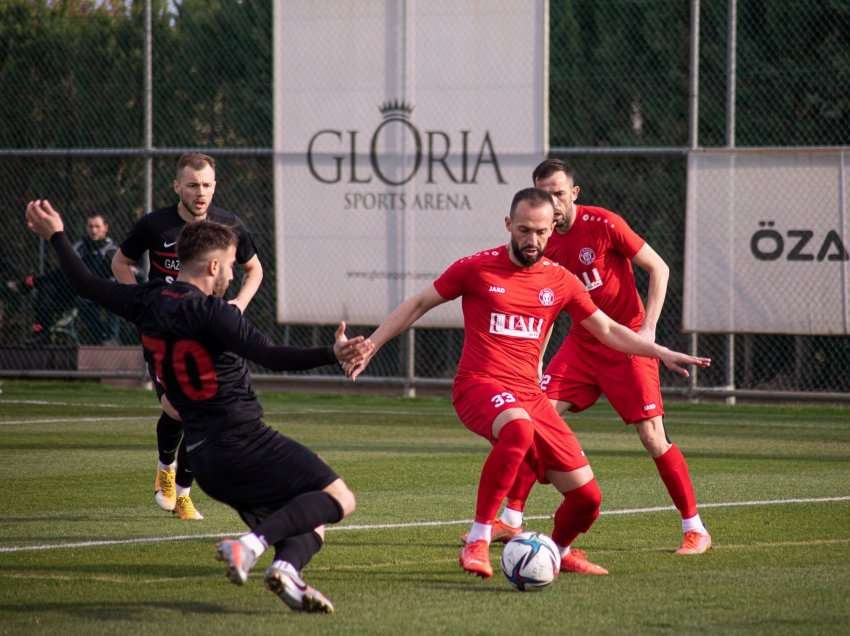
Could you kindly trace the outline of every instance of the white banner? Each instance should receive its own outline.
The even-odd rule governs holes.
[[[503,221],[515,191],[531,185],[531,169],[547,152],[547,2],[543,0],[495,0],[486,2],[438,0],[392,2],[369,0],[347,3],[310,0],[292,0],[275,4],[275,188],[278,321],[300,323],[331,323],[343,318],[354,324],[377,324],[406,297],[424,288],[455,259],[508,241]],[[460,303],[451,303],[429,313],[419,324],[431,326],[461,326]]]
[[[685,331],[779,333],[810,335],[850,334],[850,305],[847,298],[850,279],[850,217],[847,198],[850,187],[846,153],[823,151],[731,151],[691,152],[688,163],[688,182],[683,322]]]

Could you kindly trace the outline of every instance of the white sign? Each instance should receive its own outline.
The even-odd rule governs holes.
[[[515,191],[531,186],[531,171],[547,152],[547,1],[535,0],[393,2],[366,0],[350,3],[308,0],[275,3],[275,184],[278,321],[328,324],[343,318],[354,324],[377,324],[406,297],[426,287],[454,260],[509,240],[503,222]],[[419,324],[434,326],[461,326],[460,303],[449,303],[429,313]]]
[[[686,331],[709,332],[744,332],[831,335],[850,333],[850,215],[847,208],[850,177],[847,153],[797,150],[790,152],[711,151],[691,153],[688,166],[688,193],[683,324]]]

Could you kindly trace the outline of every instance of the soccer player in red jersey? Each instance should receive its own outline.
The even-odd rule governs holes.
[[[665,299],[669,270],[662,258],[615,213],[604,208],[575,204],[580,188],[575,183],[572,169],[560,159],[548,159],[537,166],[533,174],[534,184],[556,197],[555,229],[544,254],[579,277],[596,305],[614,320],[628,327],[646,341],[654,343],[656,326]],[[547,367],[541,384],[559,412],[579,412],[591,406],[603,392],[626,424],[633,424],[643,445],[654,461],[660,476],[682,518],[683,541],[676,553],[682,555],[702,554],[711,547],[711,538],[698,514],[696,498],[687,463],[680,449],[667,438],[663,422],[663,408],[657,359],[628,356],[607,347],[581,324],[574,323],[562,345]],[[497,526],[499,534],[506,537],[521,530],[523,505],[534,482],[534,475],[525,470],[509,494],[507,505]],[[650,274],[645,309],[636,287],[632,263]]]
[[[511,239],[508,245],[488,249],[454,262],[431,286],[401,303],[369,337],[375,348],[362,362],[345,370],[355,380],[378,349],[435,306],[461,296],[464,319],[464,347],[453,386],[452,399],[458,417],[468,429],[488,440],[493,446],[482,468],[478,489],[475,519],[459,559],[463,570],[486,578],[493,575],[488,551],[493,521],[503,500],[523,464],[542,482],[552,483],[565,497],[556,512],[552,537],[562,552],[561,570],[590,574],[607,574],[607,570],[587,560],[586,555],[569,547],[579,534],[588,530],[600,513],[601,494],[591,468],[573,432],[564,423],[539,386],[538,371],[542,349],[553,321],[562,310],[610,347],[630,353],[662,358],[668,366],[688,375],[682,364],[708,365],[711,361],[668,350],[614,322],[595,306],[578,278],[543,255],[554,226],[554,203],[550,194],[533,187],[516,193],[505,223]]]

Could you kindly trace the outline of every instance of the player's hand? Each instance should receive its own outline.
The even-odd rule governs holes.
[[[28,203],[26,211],[26,217],[27,227],[32,231],[45,240],[49,240],[53,234],[64,230],[63,221],[59,214],[47,200],[35,200]]]
[[[376,349],[373,342],[369,339],[364,341],[369,347],[368,352],[363,359],[355,363],[344,365],[342,366],[346,374],[352,381],[356,381],[357,377],[366,369],[370,361],[376,352]]]
[[[342,365],[347,375],[349,374],[349,368],[353,368],[358,365],[366,359],[374,348],[374,346],[371,341],[367,341],[363,336],[359,336],[349,339],[345,334],[345,322],[341,321],[335,333],[335,341],[333,347],[334,354]]]
[[[689,377],[689,371],[684,367],[692,365],[703,368],[709,367],[712,359],[704,357],[698,357],[678,352],[669,351],[660,357],[661,361],[668,369],[685,377]]]

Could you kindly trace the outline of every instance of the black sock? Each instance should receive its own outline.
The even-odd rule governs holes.
[[[188,454],[186,450],[185,440],[180,442],[177,454],[176,485],[180,487],[187,488],[191,487],[194,479],[188,460]]]
[[[183,432],[182,423],[173,419],[163,412],[158,421],[156,430],[159,460],[163,465],[171,465],[175,460],[177,451]]]
[[[323,541],[319,534],[314,531],[287,538],[275,545],[275,560],[280,560],[285,561],[291,564],[300,572],[317,552],[322,548]]]
[[[273,545],[287,538],[307,533],[321,525],[335,523],[341,520],[343,516],[343,511],[341,506],[334,497],[323,491],[313,491],[298,496],[291,500],[287,504],[267,517],[253,529],[255,535],[263,537],[268,545]]]

